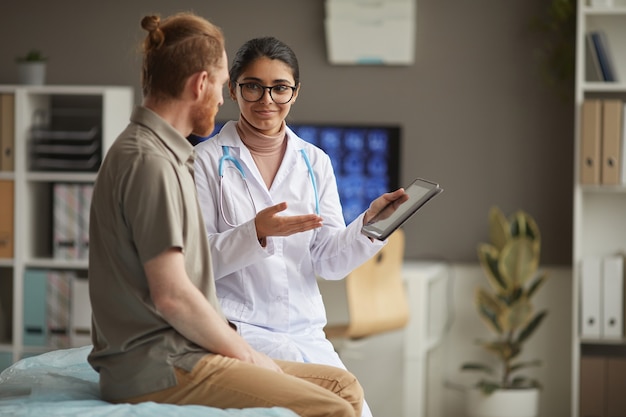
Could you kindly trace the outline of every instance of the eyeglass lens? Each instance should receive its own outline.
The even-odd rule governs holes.
[[[265,90],[269,90],[270,96],[275,103],[280,104],[284,104],[288,102],[292,99],[295,89],[294,87],[283,85],[277,85],[269,87],[263,86],[257,83],[241,83],[240,86],[243,99],[250,102],[255,102],[261,99],[265,92]]]

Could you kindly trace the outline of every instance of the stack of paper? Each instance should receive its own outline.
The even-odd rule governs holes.
[[[57,259],[73,260],[78,259],[88,259],[89,239],[89,214],[93,184],[55,183],[53,189],[53,210],[54,214],[53,231],[53,257]]]

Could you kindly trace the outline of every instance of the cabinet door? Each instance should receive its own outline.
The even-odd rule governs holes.
[[[605,417],[606,393],[606,358],[599,356],[582,356],[580,363],[580,417]]]
[[[626,357],[611,357],[607,359],[607,417],[626,417]]]

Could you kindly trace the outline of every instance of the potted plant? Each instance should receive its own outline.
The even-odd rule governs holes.
[[[546,310],[536,312],[531,301],[548,276],[539,270],[541,235],[535,220],[526,212],[519,210],[507,219],[499,207],[492,207],[489,212],[489,231],[490,243],[480,243],[477,249],[479,261],[489,284],[489,289],[477,288],[474,301],[480,317],[495,335],[493,340],[478,340],[479,344],[496,357],[496,367],[482,363],[469,362],[462,365],[461,370],[482,372],[486,376],[479,380],[468,396],[470,417],[534,417],[537,413],[540,383],[519,373],[523,369],[541,364],[540,360],[524,361],[520,359],[524,345],[546,317]],[[504,402],[502,409],[498,404],[501,398]]]
[[[20,84],[35,85],[43,85],[45,82],[47,58],[37,49],[31,49],[27,54],[16,59],[18,68],[18,81]]]

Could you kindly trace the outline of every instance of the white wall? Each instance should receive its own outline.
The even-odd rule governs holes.
[[[429,382],[427,399],[434,402],[427,407],[427,417],[464,417],[465,390],[476,381],[476,375],[460,372],[459,368],[462,363],[469,360],[489,359],[488,355],[473,342],[478,338],[487,338],[492,336],[479,318],[473,306],[473,292],[478,285],[487,285],[479,264],[453,264],[448,267],[450,287],[446,301],[451,308],[452,322],[443,339],[443,343],[431,355]],[[526,372],[541,381],[544,386],[540,402],[540,415],[552,417],[570,417],[571,351],[572,324],[571,319],[571,269],[566,267],[544,267],[550,278],[534,299],[537,308],[548,308],[548,316],[527,344],[522,357],[526,359],[542,359],[543,366]],[[403,332],[393,332],[352,346],[344,360],[349,369],[357,375],[364,387],[368,402],[376,417],[402,416],[403,397]],[[330,322],[336,322],[346,319],[345,290],[341,282],[322,282],[320,286],[326,303]],[[441,300],[429,300],[436,303]]]

